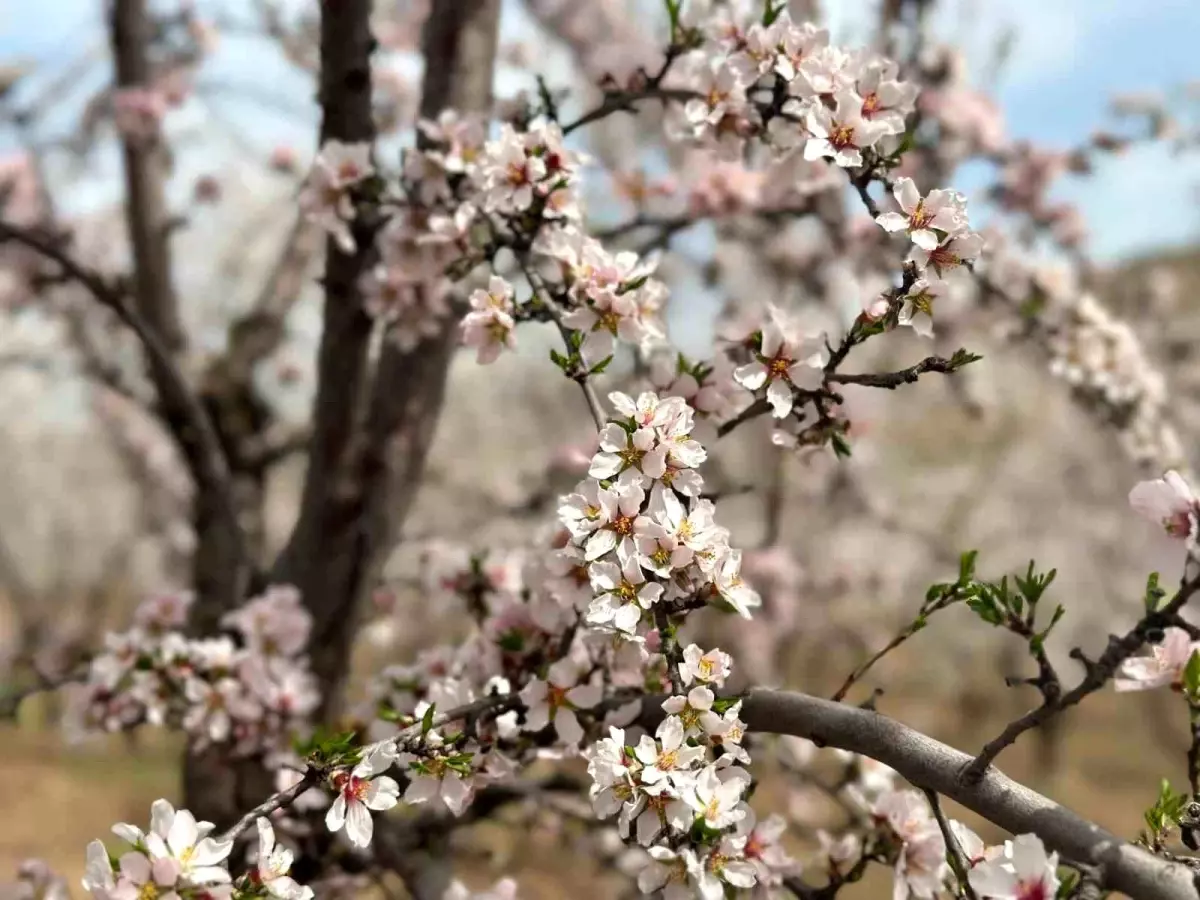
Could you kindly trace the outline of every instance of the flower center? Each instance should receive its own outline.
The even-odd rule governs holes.
[[[835,123],[830,131],[828,139],[829,143],[837,149],[854,148],[855,130],[853,126],[838,124]]]
[[[926,228],[932,220],[933,216],[924,208],[924,200],[920,200],[910,216],[910,230],[918,230]]]
[[[791,359],[781,356],[777,356],[768,363],[768,368],[772,377],[783,378],[787,378],[789,370],[793,362]]]
[[[937,268],[953,268],[961,265],[962,261],[961,257],[947,246],[939,246],[930,252],[929,262]]]
[[[507,178],[510,185],[515,186],[521,186],[528,183],[529,179],[526,167],[523,162],[522,164],[510,163],[507,168]]]
[[[909,299],[915,309],[927,315],[932,316],[932,308],[935,297],[928,291],[921,291],[921,292],[909,295]]]
[[[632,517],[625,515],[620,515],[612,520],[610,527],[613,531],[620,535],[629,535],[633,529],[633,521]]]
[[[864,118],[869,118],[880,109],[880,101],[877,93],[871,92],[864,97],[861,112]]]
[[[672,750],[662,753],[659,757],[656,764],[660,770],[665,770],[674,769],[678,762],[678,750]]]
[[[1044,882],[1040,879],[1036,882],[1019,882],[1017,892],[1017,900],[1049,900],[1049,894]]]

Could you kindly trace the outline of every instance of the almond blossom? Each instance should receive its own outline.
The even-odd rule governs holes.
[[[888,125],[863,118],[863,98],[847,90],[837,94],[835,110],[831,111],[823,105],[814,105],[807,114],[806,122],[808,130],[812,135],[804,146],[804,158],[811,161],[829,156],[840,167],[847,168],[863,166],[862,150],[874,146],[888,131]]]
[[[657,740],[644,734],[635,750],[636,757],[645,767],[640,774],[642,782],[651,785],[670,779],[677,785],[681,775],[704,757],[704,747],[688,745],[685,741],[686,733],[682,722],[677,717],[667,717],[656,729]]]
[[[679,665],[679,671],[685,685],[689,685],[694,681],[707,685],[713,685],[718,688],[722,687],[732,668],[732,659],[730,655],[715,648],[706,652],[694,643],[683,650],[683,658]]]
[[[515,350],[516,344],[513,296],[514,290],[511,284],[498,276],[491,276],[487,290],[479,289],[473,292],[469,299],[472,311],[465,316],[461,324],[462,343],[477,350],[477,364],[488,364],[495,361],[503,349]]]
[[[327,828],[334,833],[345,827],[347,838],[357,847],[366,847],[370,843],[373,833],[373,823],[370,810],[383,811],[396,806],[399,796],[399,784],[393,779],[380,773],[387,770],[396,759],[395,751],[384,745],[365,757],[349,772],[340,772],[334,776],[333,785],[338,793],[325,818]]]
[[[1148,520],[1162,527],[1167,534],[1174,538],[1195,543],[1200,525],[1200,500],[1194,495],[1190,486],[1179,473],[1172,470],[1159,479],[1140,482],[1129,493],[1129,502],[1134,510]]]
[[[916,280],[904,295],[897,319],[898,324],[912,327],[915,332],[924,337],[933,337],[933,310],[935,302],[949,293],[949,286],[943,280],[931,275]]]
[[[552,722],[560,740],[566,745],[578,745],[585,734],[574,712],[578,709],[590,709],[600,702],[603,692],[602,687],[597,683],[582,682],[583,672],[574,660],[565,657],[550,666],[545,680],[534,678],[520,692],[521,701],[526,705],[525,729],[534,732],[540,731]]]
[[[349,144],[336,140],[329,140],[322,146],[299,197],[299,204],[308,219],[329,233],[343,253],[355,253],[356,243],[348,225],[356,215],[350,190],[375,172],[370,160],[371,148],[366,142]]]
[[[966,200],[959,192],[947,190],[933,190],[923,199],[911,178],[898,178],[893,188],[894,196],[904,214],[892,212],[879,215],[875,221],[888,232],[906,231],[915,245],[925,251],[933,251],[941,241],[938,232],[948,235],[957,234],[967,229]]]
[[[289,874],[293,860],[293,853],[284,846],[276,844],[274,831],[268,819],[258,817],[256,824],[259,841],[257,851],[256,871],[258,880],[266,889],[269,895],[280,900],[311,900],[314,895],[312,889],[298,884]]]
[[[1003,853],[976,864],[969,873],[969,884],[985,900],[1054,900],[1061,884],[1057,875],[1058,853],[1047,854],[1044,846],[1039,838],[1031,834],[1023,834],[1005,842]]]
[[[975,261],[981,254],[984,244],[982,236],[976,233],[970,232],[949,237],[933,248],[927,249],[916,247],[909,258],[920,270],[931,269],[943,279],[947,273]]]
[[[713,766],[703,770],[697,778],[691,791],[683,796],[685,800],[705,826],[714,830],[722,830],[742,821],[748,815],[741,801],[746,785],[740,778],[730,777],[723,780]]]
[[[1133,657],[1123,660],[1114,677],[1114,688],[1120,692],[1148,690],[1163,686],[1180,687],[1183,681],[1183,673],[1191,658],[1200,648],[1200,642],[1193,641],[1187,631],[1181,628],[1171,627],[1164,630],[1161,642],[1152,646],[1150,656]]]
[[[789,415],[794,404],[793,389],[813,390],[820,385],[828,356],[823,333],[806,333],[794,322],[786,318],[780,310],[771,307],[768,324],[762,330],[760,343],[755,360],[734,370],[734,379],[748,390],[756,391],[767,384],[767,399],[775,418],[783,418]]]

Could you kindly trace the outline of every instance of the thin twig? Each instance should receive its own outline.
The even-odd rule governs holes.
[[[296,784],[274,795],[248,812],[220,837],[221,842],[234,841],[244,832],[252,826],[258,818],[266,817],[277,810],[291,805],[302,794],[317,784],[321,776],[319,769],[310,767]]]
[[[935,791],[923,789],[943,837],[946,849],[946,857],[954,873],[964,897],[970,900],[979,900],[969,881],[969,863],[941,808],[938,795]]]

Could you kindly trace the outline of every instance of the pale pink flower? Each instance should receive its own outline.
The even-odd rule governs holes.
[[[683,658],[678,667],[685,685],[689,685],[694,681],[707,685],[713,685],[718,688],[722,687],[732,668],[732,657],[718,648],[705,652],[697,644],[691,644],[683,651]]]
[[[969,872],[969,882],[976,892],[990,900],[1052,900],[1057,894],[1060,883],[1057,873],[1058,853],[1047,853],[1040,839],[1034,834],[1023,834],[1005,842],[1003,854],[980,862]]]
[[[958,234],[967,228],[966,200],[959,192],[947,190],[933,190],[923,199],[911,178],[899,178],[893,189],[895,198],[904,214],[892,212],[882,214],[875,219],[888,232],[907,231],[915,246],[927,251],[933,251],[940,242],[938,230],[947,235]]]
[[[373,835],[373,823],[370,810],[382,811],[393,808],[398,802],[399,786],[395,780],[381,773],[389,768],[396,759],[395,749],[386,744],[378,746],[349,772],[342,772],[334,777],[334,786],[338,792],[326,816],[326,826],[333,833],[345,826],[347,838],[357,847],[367,847]]]
[[[925,250],[918,247],[910,254],[910,261],[915,262],[920,270],[932,268],[939,277],[944,277],[947,272],[973,262],[980,256],[984,247],[984,238],[979,234],[972,231],[947,238],[932,250]]]
[[[1159,479],[1140,482],[1130,492],[1129,501],[1133,509],[1140,515],[1159,526],[1171,537],[1192,542],[1196,541],[1198,524],[1200,520],[1200,502],[1182,476],[1172,470]]]
[[[863,99],[852,92],[846,91],[837,95],[835,108],[832,112],[823,105],[815,104],[809,111],[807,117],[807,128],[812,135],[805,144],[804,158],[811,161],[824,157],[831,158],[838,165],[845,168],[857,167],[863,164],[861,150],[874,146],[887,131],[887,126],[864,118],[862,114]]]
[[[1194,653],[1200,650],[1200,642],[1193,642],[1186,630],[1175,627],[1165,629],[1163,640],[1158,644],[1151,646],[1151,656],[1132,657],[1122,662],[1114,678],[1114,689],[1122,692],[1154,689],[1162,686],[1181,687],[1184,670]]]
[[[933,311],[935,302],[949,293],[950,289],[948,284],[935,276],[927,275],[916,280],[903,297],[902,304],[897,317],[898,324],[912,327],[915,332],[924,337],[933,337]]]
[[[593,708],[602,699],[603,691],[601,684],[586,681],[580,667],[571,658],[563,658],[550,666],[545,680],[533,678],[519,694],[526,707],[525,731],[539,732],[552,722],[560,740],[567,745],[578,745],[585,735],[574,711]]]

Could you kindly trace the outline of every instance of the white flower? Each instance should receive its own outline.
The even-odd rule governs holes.
[[[311,888],[299,885],[289,874],[293,859],[292,851],[281,845],[276,845],[274,832],[268,818],[257,818],[256,823],[259,840],[257,855],[256,870],[260,881],[266,887],[268,894],[280,900],[310,900],[314,896]]]
[[[968,232],[955,236],[951,236],[935,247],[928,250],[919,247],[915,248],[909,259],[917,264],[919,269],[932,268],[939,277],[945,277],[945,273],[958,268],[977,259],[983,250],[984,241],[981,235],[973,232]]]
[[[595,493],[599,506],[595,511],[595,529],[589,536],[585,545],[585,556],[588,561],[594,561],[616,548],[620,560],[624,562],[636,557],[636,545],[634,539],[635,523],[646,495],[640,484],[619,483],[610,490],[600,489]],[[594,511],[590,506],[587,511],[589,515]]]
[[[373,822],[369,810],[383,811],[393,807],[398,803],[399,785],[395,780],[379,773],[389,768],[396,757],[394,749],[385,745],[365,757],[350,773],[341,772],[335,776],[334,785],[338,793],[326,816],[326,826],[333,833],[345,826],[348,839],[357,846],[365,847],[370,843],[373,833]]]
[[[701,731],[701,723],[704,715],[711,712],[715,697],[712,691],[704,685],[698,685],[689,691],[686,696],[672,696],[666,699],[661,706],[668,715],[678,717],[689,735]]]
[[[453,760],[436,756],[420,761],[420,768],[412,773],[410,783],[404,795],[405,802],[415,804],[430,802],[441,802],[456,816],[461,815],[470,803],[473,790],[473,779],[459,768],[451,764]]]
[[[899,178],[893,189],[894,195],[904,214],[892,212],[879,215],[875,221],[888,232],[906,231],[915,245],[925,251],[933,251],[940,242],[938,231],[951,236],[967,229],[966,199],[959,192],[948,190],[933,190],[923,199],[911,178]]]
[[[593,563],[590,570],[592,585],[600,593],[592,600],[586,615],[587,622],[594,625],[610,625],[619,631],[632,635],[641,619],[643,610],[648,610],[661,599],[664,590],[663,585],[656,582],[647,582],[638,559],[633,556],[626,559],[620,567],[610,562]]]
[[[689,872],[702,900],[724,900],[726,893],[725,884],[742,889],[754,887],[756,880],[755,866],[743,857],[746,838],[727,834],[720,842],[704,859],[694,858],[690,863]]]
[[[694,763],[703,758],[705,751],[703,747],[686,745],[685,740],[686,733],[682,722],[674,716],[665,719],[656,730],[658,741],[644,734],[635,750],[636,757],[645,766],[640,776],[643,783],[649,785],[670,779],[678,783],[678,775],[691,768]]]
[[[1160,479],[1140,482],[1129,493],[1129,503],[1139,515],[1160,526],[1172,537],[1193,542],[1197,539],[1198,524],[1200,520],[1200,503],[1183,477],[1173,470],[1168,472]]]
[[[325,143],[317,157],[304,187],[299,196],[299,204],[306,217],[330,234],[344,253],[355,253],[356,245],[348,224],[354,218],[355,210],[349,189],[371,175],[374,170],[370,160],[370,145],[365,143],[347,144],[334,140]]]
[[[180,873],[180,864],[178,860],[167,857],[151,859],[139,851],[132,851],[120,856],[116,886],[107,894],[113,900],[142,900],[146,898],[157,898],[161,900],[179,900],[179,895],[175,889]],[[227,871],[224,880],[230,880]]]
[[[902,134],[905,129],[905,120],[914,107],[918,92],[917,85],[897,80],[898,66],[893,60],[874,55],[865,61],[857,78],[856,91],[863,99],[862,116],[867,119],[885,126],[890,134]]]
[[[837,95],[835,108],[832,112],[822,104],[815,104],[808,110],[807,127],[813,136],[805,143],[804,158],[811,161],[824,157],[832,158],[837,165],[846,168],[857,167],[863,165],[861,150],[873,146],[889,130],[885,124],[868,120],[862,116],[863,98],[850,91],[843,91]]]
[[[683,651],[683,658],[678,667],[685,685],[690,685],[693,681],[722,687],[732,668],[732,657],[718,648],[705,652],[697,644],[691,644]]]
[[[615,423],[608,423],[601,429],[599,443],[600,450],[593,458],[588,473],[592,478],[607,479],[620,475],[622,483],[637,483],[643,485],[648,481],[662,477],[666,470],[666,448],[659,445],[657,433],[651,428],[639,428],[631,433]]]
[[[950,287],[939,278],[930,275],[916,280],[904,296],[897,320],[899,324],[911,326],[916,333],[924,337],[933,337],[933,309],[935,301],[946,295]]]
[[[1122,662],[1114,677],[1114,688],[1121,692],[1147,690],[1163,686],[1177,687],[1182,684],[1184,670],[1193,654],[1200,650],[1200,642],[1193,642],[1187,631],[1176,627],[1165,628],[1162,643],[1152,646],[1152,656],[1132,657]]]
[[[190,811],[182,809],[175,812],[164,839],[155,833],[147,835],[146,845],[154,860],[171,858],[178,862],[180,876],[187,884],[200,885],[227,882],[231,879],[224,863],[232,849],[232,841],[221,841],[205,836],[212,827],[210,823],[198,823]]]
[[[747,785],[739,778],[733,777],[722,780],[714,767],[710,766],[700,772],[691,791],[683,797],[706,826],[714,830],[722,830],[741,821],[746,815],[746,809],[740,801]]]
[[[638,875],[637,882],[639,890],[645,895],[655,894],[661,890],[663,900],[691,900],[693,894],[687,885],[688,877],[688,851],[677,853],[666,847],[657,845],[647,848],[650,858]]]
[[[745,837],[746,841],[743,851],[745,858],[754,866],[759,885],[780,885],[785,874],[796,870],[796,861],[788,855],[780,840],[788,825],[782,815],[774,814],[760,822],[756,822],[753,811],[747,807],[746,817],[737,825],[737,833]]]
[[[506,213],[522,212],[532,206],[535,186],[546,176],[546,165],[540,157],[529,155],[522,136],[510,124],[504,124],[499,139],[487,142],[480,164],[483,180],[487,191],[485,204],[488,209]]]
[[[714,583],[722,599],[728,603],[745,619],[752,618],[751,609],[761,606],[761,597],[741,578],[741,571],[742,550],[728,550],[721,559],[716,578]]]
[[[767,325],[763,328],[761,346],[755,360],[736,369],[734,373],[735,380],[748,390],[755,391],[768,384],[767,399],[776,418],[785,418],[793,407],[793,388],[811,390],[820,386],[828,356],[823,333],[804,333],[778,310],[772,307]]]
[[[563,323],[571,328],[586,333],[580,349],[582,356],[590,363],[597,363],[614,352],[615,341],[619,339],[631,344],[639,344],[647,332],[638,318],[639,311],[632,292],[618,293],[612,286],[589,291],[587,302],[563,316]]]
[[[82,887],[98,900],[108,900],[116,884],[115,876],[107,850],[102,841],[94,840],[87,845],[85,872],[81,882]]]
[[[520,698],[527,708],[525,730],[535,732],[540,731],[552,721],[560,740],[567,745],[576,745],[583,739],[584,733],[575,714],[575,709],[590,709],[601,701],[603,693],[601,685],[594,683],[579,683],[583,674],[577,664],[569,658],[564,658],[551,665],[547,673],[547,680],[533,679],[520,691]]]
[[[1051,900],[1056,896],[1060,883],[1057,875],[1058,853],[1047,854],[1041,840],[1032,834],[1024,834],[1005,842],[1003,855],[980,862],[969,872],[969,884],[983,897],[994,900]]]

